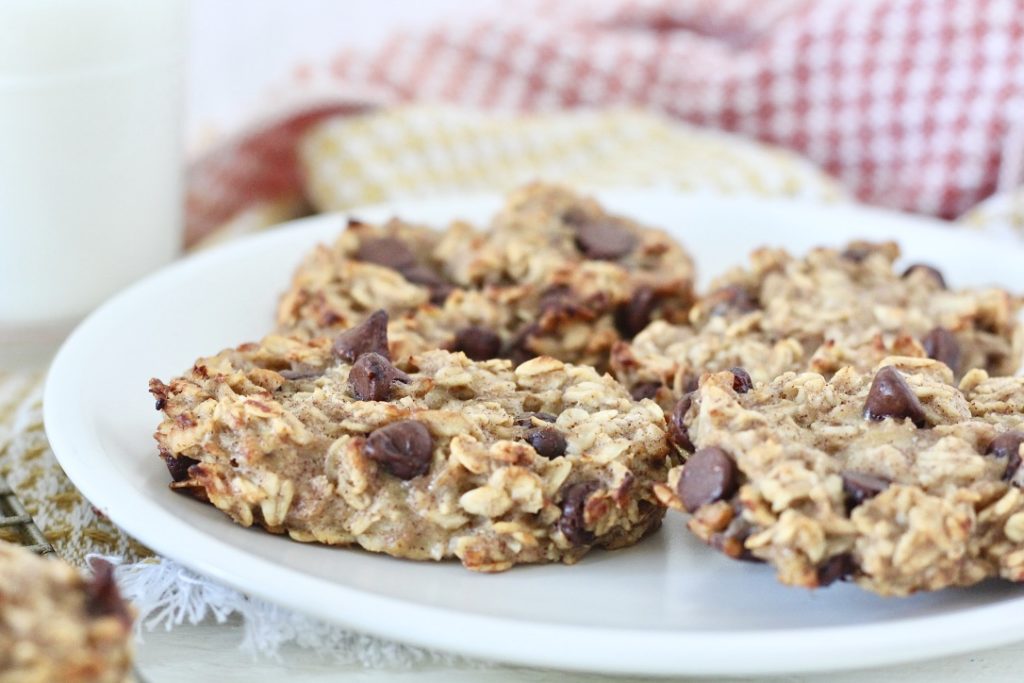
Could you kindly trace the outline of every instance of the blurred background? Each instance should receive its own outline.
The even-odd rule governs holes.
[[[568,119],[539,122],[536,114],[630,110],[650,117],[617,124],[639,130],[657,118],[667,136],[702,147],[709,129],[735,134],[725,159],[691,148],[675,166],[644,156],[652,170],[641,175],[620,156],[619,167],[596,178],[538,162],[518,175],[575,175],[572,180],[624,185],[660,182],[689,190],[750,191],[752,185],[723,179],[759,168],[771,194],[845,198],[952,220],[999,222],[996,232],[1021,228],[1021,199],[1013,193],[1024,177],[1024,69],[1020,69],[1024,6],[1019,0],[778,0],[768,3],[745,0],[579,0],[458,3],[452,1],[355,3],[306,0],[290,4],[286,13],[270,1],[248,3],[244,15],[223,0],[197,1],[191,14],[186,129],[193,179],[216,187],[220,166],[236,161],[229,191],[201,190],[190,195],[188,240],[198,240],[249,210],[247,228],[300,210],[296,199],[301,193],[308,209],[339,209],[361,200],[377,201],[443,189],[389,185],[369,192],[359,186],[330,188],[329,167],[388,174],[387,168],[368,169],[357,145],[349,145],[341,124],[311,143],[303,131],[331,118],[435,106],[433,113],[399,114],[401,121],[424,130],[473,130],[478,134],[431,146],[434,163],[425,163],[415,149],[383,149],[392,168],[412,164],[444,172],[454,167],[480,174],[464,157],[488,155],[485,138],[509,136],[504,154],[511,156],[537,142],[534,136],[516,137],[505,124],[484,136],[481,126],[496,125],[497,119],[455,122],[437,111],[438,104],[472,113],[533,114],[517,120],[549,135]],[[784,171],[764,172],[759,162],[779,148],[794,152],[792,162],[822,173],[813,183],[805,174],[779,183]],[[293,164],[286,157],[306,137],[298,169],[304,180],[285,179]],[[969,212],[997,193],[1004,199],[989,212]],[[259,172],[261,152],[279,166],[276,174]],[[582,154],[597,144],[590,139],[573,141],[572,152]],[[489,178],[483,189],[520,181],[519,177]],[[241,152],[250,171],[239,178],[235,152]],[[631,155],[652,153],[651,145],[631,144]],[[761,142],[757,150],[744,146],[739,138]],[[464,184],[442,185],[444,190],[466,191]]]
[[[290,82],[300,64],[326,63],[343,48],[370,49],[384,42],[394,30],[414,30],[417,26],[437,21],[464,22],[507,4],[486,0],[469,3],[457,0],[382,0],[372,3],[355,0],[292,0],[284,8],[280,0],[247,0],[243,9],[232,0],[193,0],[188,22],[189,36],[187,69],[186,140],[190,151],[197,154],[223,134],[239,129],[274,105],[274,89]],[[244,60],[244,68],[239,68],[240,58]]]
[[[976,227],[1018,240],[1024,221],[1024,0],[573,0],[458,3],[454,0],[381,0],[377,2],[178,0],[8,0],[0,6],[0,342],[7,367],[53,345],[89,310],[114,292],[182,253],[310,213],[439,194],[497,191],[537,177],[591,187],[659,185],[689,192],[737,193],[815,201],[857,201]]]

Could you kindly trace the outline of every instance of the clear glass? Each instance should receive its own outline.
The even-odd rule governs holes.
[[[186,0],[3,0],[0,4],[0,368],[15,368],[44,361],[75,323],[112,293],[174,258],[179,253],[182,231],[182,152],[181,129]]]

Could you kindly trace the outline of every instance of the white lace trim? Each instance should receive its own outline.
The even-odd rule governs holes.
[[[144,632],[161,628],[168,630],[183,624],[195,624],[210,619],[222,624],[233,616],[239,617],[244,628],[239,648],[252,655],[281,661],[281,646],[291,644],[341,663],[374,668],[407,668],[423,664],[471,666],[475,664],[456,656],[409,646],[344,629],[254,598],[215,583],[170,560],[161,558],[126,564],[117,557],[90,555],[88,560],[105,559],[116,566],[115,576],[123,596],[134,604],[137,610],[136,635],[140,642],[144,641]]]

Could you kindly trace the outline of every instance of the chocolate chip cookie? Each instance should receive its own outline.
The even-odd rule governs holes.
[[[616,548],[631,545],[660,524],[663,510],[653,495],[653,483],[666,481],[669,449],[661,409],[651,401],[634,401],[618,383],[588,367],[570,365],[549,357],[538,357],[514,367],[507,359],[473,361],[466,353],[434,350],[398,359],[387,339],[388,315],[382,310],[333,339],[275,336],[198,360],[190,371],[166,384],[154,379],[149,386],[165,416],[155,435],[175,488],[214,505],[244,526],[256,525],[300,541],[353,546],[419,561],[456,557],[469,569],[489,572],[505,570],[518,563],[575,562],[593,547]]]
[[[616,340],[632,337],[655,318],[684,323],[692,298],[693,266],[690,257],[666,233],[605,212],[596,202],[559,186],[533,184],[514,192],[488,231],[478,231],[461,222],[439,231],[395,220],[379,227],[353,221],[332,247],[319,246],[299,268],[278,309],[278,332],[307,338],[334,333],[352,325],[377,307],[390,313],[390,337],[396,358],[438,348],[463,351],[474,359],[508,358],[517,362],[541,355],[607,369],[609,349]]]
[[[777,249],[759,249],[751,255],[751,268],[734,270],[716,281],[710,293],[702,297],[691,310],[688,326],[654,322],[629,343],[618,343],[611,356],[615,374],[636,392],[657,397],[668,408],[705,371],[718,372],[738,365],[747,369],[755,381],[765,382],[787,371],[815,371],[828,376],[847,365],[867,371],[888,355],[930,357],[944,362],[958,378],[975,367],[996,375],[1011,375],[1019,365],[1022,337],[1017,318],[1021,300],[998,288],[950,289],[936,268],[919,264],[900,270],[893,266],[900,252],[895,244],[856,242],[841,250],[820,248],[799,259]]]
[[[0,682],[18,683],[59,681],[70,683],[121,683],[130,680],[131,663],[132,611],[122,600],[113,581],[111,566],[105,563],[98,565],[94,576],[87,580],[69,565],[58,560],[43,559],[16,545],[0,541]]]
[[[956,388],[948,365],[928,358],[892,357],[868,373],[847,366],[828,379],[817,373],[786,373],[766,383],[752,386],[729,371],[704,376],[697,391],[681,400],[670,416],[671,439],[688,460],[671,471],[667,484],[656,484],[657,495],[668,506],[690,512],[689,528],[702,539],[733,558],[771,562],[783,583],[814,588],[842,579],[883,595],[904,595],[919,591],[971,585],[990,577],[1024,581],[1024,468],[1020,467],[1024,428],[1024,377],[991,377],[982,369],[969,370]]]
[[[534,182],[509,194],[505,206],[492,222],[490,242],[505,253],[515,249],[513,270],[541,291],[541,311],[557,319],[580,317],[581,311],[601,323],[596,329],[613,329],[616,336],[628,339],[640,332],[652,320],[685,321],[691,304],[695,270],[691,257],[664,231],[645,226],[626,217],[610,213],[592,198],[578,194],[562,186]],[[540,265],[537,258],[538,253],[554,254],[549,263]]]

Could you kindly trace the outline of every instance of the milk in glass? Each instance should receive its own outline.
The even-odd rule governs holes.
[[[30,356],[44,355],[85,314],[114,292],[172,259],[179,251],[182,231],[181,122],[185,0],[0,0],[0,367],[24,364]]]

